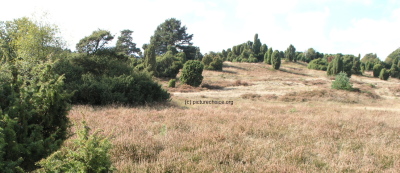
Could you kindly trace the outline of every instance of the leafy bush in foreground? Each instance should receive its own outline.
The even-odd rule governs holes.
[[[331,87],[332,89],[347,90],[351,91],[353,88],[352,89],[352,84],[350,82],[349,78],[346,73],[342,72],[341,71],[338,75],[337,74],[334,82],[333,80]]]
[[[24,61],[19,61],[12,64],[2,64],[0,67],[0,170],[3,172],[17,172],[32,171],[36,168],[35,163],[41,159],[46,157],[58,149],[68,135],[69,120],[67,116],[67,112],[70,108],[66,100],[70,97],[64,90],[63,76],[56,75],[52,70],[52,64],[46,63],[33,65]]]
[[[181,82],[189,85],[197,87],[198,86],[202,83],[203,78],[202,74],[204,66],[200,61],[192,60],[190,60],[185,63],[183,68],[181,77],[180,78]]]
[[[93,134],[89,135],[90,128],[87,126],[85,121],[83,121],[80,128],[77,133],[78,138],[74,140],[71,146],[61,148],[60,150],[54,153],[45,159],[44,159],[37,163],[43,168],[37,171],[40,172],[98,172],[96,173],[104,172],[104,173],[113,171],[112,163],[110,157],[109,151],[111,148],[111,144],[107,138],[99,136],[97,131]]]

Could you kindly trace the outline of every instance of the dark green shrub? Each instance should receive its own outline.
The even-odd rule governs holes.
[[[343,72],[343,61],[341,57],[337,55],[328,65],[327,71],[327,75],[331,76],[332,75],[336,75],[342,72]],[[350,77],[349,75],[348,77]]]
[[[328,64],[326,60],[321,58],[317,58],[319,59],[315,59],[310,62],[307,67],[308,69],[312,69],[326,71],[327,69]]]
[[[203,78],[202,74],[204,66],[200,61],[192,60],[188,60],[184,65],[180,79],[181,82],[189,85],[197,87],[198,86],[202,83]]]
[[[89,135],[90,128],[88,128],[85,121],[83,121],[77,133],[78,137],[73,142],[70,146],[62,148],[45,159],[44,159],[37,163],[43,168],[37,171],[40,172],[104,172],[111,172],[115,169],[112,166],[111,158],[109,152],[111,148],[111,144],[107,138],[98,135],[99,131]]]
[[[390,76],[393,78],[398,78],[400,74],[400,71],[398,66],[396,65],[398,64],[393,63],[390,70]]]
[[[281,62],[281,57],[279,51],[276,50],[272,53],[271,58],[271,63],[273,68],[277,70],[280,68]]]
[[[223,63],[223,59],[217,53],[211,52],[210,52],[203,57],[202,61],[204,65],[204,69],[211,70],[213,70],[222,71]]]
[[[162,56],[158,57],[157,58],[156,76],[159,77],[164,77],[175,78],[178,73],[179,73],[179,69],[182,68],[182,64],[180,60],[176,59],[172,52],[168,52]]]
[[[171,79],[168,84],[168,87],[170,87],[174,88],[176,84],[176,80],[175,79]]]
[[[351,91],[353,88],[352,89],[352,84],[350,82],[349,78],[346,73],[342,72],[340,72],[337,76],[336,74],[335,81],[332,82],[331,88],[334,89],[343,90],[347,90]]]
[[[60,76],[54,73],[53,68],[53,64],[47,63],[29,63],[22,60],[7,64],[1,64],[0,69],[0,168],[1,172],[15,172],[32,171],[36,169],[35,163],[51,154],[59,148],[68,135],[69,120],[67,114],[70,107],[67,101],[71,96],[64,91],[64,76]]]
[[[380,73],[379,78],[382,80],[388,80],[388,79],[390,75],[389,70],[388,70],[384,68],[383,68]]]
[[[375,77],[379,77],[380,73],[383,68],[384,67],[380,64],[377,64],[373,66],[373,76]]]
[[[137,105],[149,103],[154,102],[158,102],[167,101],[170,97],[169,93],[162,89],[161,85],[158,84],[151,79],[150,75],[144,73],[136,73],[136,72],[131,75],[124,75],[112,77],[113,76],[103,76],[97,77],[90,74],[86,74],[82,76],[82,84],[77,87],[79,87],[76,95],[75,102],[84,104],[103,105],[117,103],[132,105]]]

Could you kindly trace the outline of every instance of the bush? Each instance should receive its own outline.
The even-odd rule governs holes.
[[[388,70],[384,68],[383,68],[380,73],[379,78],[382,80],[388,80],[388,79],[390,75],[389,70]]]
[[[375,77],[379,77],[380,73],[382,69],[383,68],[381,64],[377,64],[373,66],[373,76]]]
[[[279,51],[276,50],[272,53],[271,58],[272,67],[277,70],[280,68],[281,62],[281,57]]]
[[[331,88],[334,89],[343,90],[347,90],[351,91],[353,88],[352,89],[352,84],[350,82],[349,78],[346,73],[342,72],[341,72],[337,75],[336,76],[335,81],[332,82]]]
[[[217,54],[213,52],[209,52],[211,53],[205,55],[202,60],[202,61],[204,65],[204,69],[211,70],[215,70],[222,71],[223,63],[223,59]]]
[[[3,172],[15,172],[32,171],[36,169],[35,162],[48,156],[59,148],[68,135],[69,120],[67,114],[70,107],[67,101],[71,96],[64,91],[64,77],[54,73],[52,64],[46,62],[39,64],[28,62],[22,60],[7,64],[1,64],[0,69],[0,170]]]
[[[161,85],[158,84],[152,80],[149,74],[143,72],[141,73],[134,73],[131,75],[124,75],[112,77],[110,76],[95,76],[91,74],[86,74],[82,76],[82,84],[77,86],[78,91],[75,95],[74,102],[83,104],[102,105],[117,103],[123,104],[134,105],[140,105],[153,102],[160,102],[168,100],[170,97],[169,93],[162,89]]]
[[[112,166],[111,158],[109,152],[111,148],[111,144],[107,138],[99,136],[97,130],[93,135],[89,135],[90,128],[87,126],[85,121],[83,121],[80,128],[77,133],[78,138],[74,140],[70,146],[64,147],[62,148],[45,159],[44,159],[37,163],[43,168],[37,171],[40,172],[111,172],[115,169]]]
[[[168,84],[168,87],[170,87],[174,88],[176,84],[176,80],[175,79],[171,79]]]
[[[138,72],[132,72],[141,69],[145,72],[145,67],[140,61],[135,59],[129,60],[121,60],[120,58],[112,57],[108,57],[105,55],[95,55],[79,54],[74,56],[68,57],[57,62],[55,70],[57,74],[63,74],[68,77],[65,81],[65,88],[68,92],[73,94],[71,102],[75,104],[84,104],[101,105],[117,103],[129,105],[138,105],[152,102],[165,101],[169,99],[169,94],[164,90],[155,81],[154,83],[149,74]],[[177,70],[179,73],[179,68],[173,72],[176,77]],[[164,74],[172,74],[167,69]],[[170,61],[174,64],[174,59]],[[174,67],[169,67],[169,69],[176,68]]]
[[[198,86],[202,83],[203,78],[202,74],[204,66],[200,61],[192,60],[188,60],[184,65],[180,79],[182,83],[188,84],[188,85],[197,87]]]
[[[162,56],[158,57],[157,56],[156,76],[159,77],[166,77],[175,78],[178,73],[179,73],[179,69],[182,68],[182,64],[181,60],[176,59],[172,53],[173,52],[168,52]]]
[[[317,58],[319,59],[315,59],[310,62],[307,67],[308,69],[312,69],[326,71],[327,69],[328,64],[326,60],[321,58]]]

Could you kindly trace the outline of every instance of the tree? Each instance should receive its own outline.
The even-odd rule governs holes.
[[[343,72],[343,61],[341,55],[342,54],[337,54],[335,58],[329,63],[327,70],[327,75],[336,75],[340,73],[341,72]]]
[[[93,31],[93,33],[89,36],[87,36],[82,39],[76,44],[76,48],[79,53],[95,54],[97,51],[104,48],[106,44],[107,44],[114,38],[109,31],[98,29],[100,30]]]
[[[379,60],[376,54],[370,53],[369,53],[365,55],[364,56],[361,60],[361,62],[365,63],[370,62],[372,62],[377,59]]]
[[[202,74],[204,67],[204,65],[199,61],[194,60],[190,60],[185,63],[182,71],[182,75],[180,76],[180,80],[181,82],[195,87],[199,86],[202,82],[203,78]]]
[[[252,45],[253,54],[254,52],[255,56],[258,56],[260,52],[262,44],[261,43],[260,39],[258,38],[258,34],[255,34],[254,38],[253,47]]]
[[[390,76],[393,78],[398,78],[400,74],[400,71],[398,66],[396,65],[398,64],[392,63],[392,65],[390,71]]]
[[[53,58],[57,54],[58,54],[64,45],[64,42],[60,38],[56,36],[59,31],[56,26],[44,23],[34,22],[28,18],[24,17],[10,21],[0,21],[0,55],[2,55],[0,58],[0,62],[14,61],[16,58],[21,59],[32,62],[40,60],[46,60],[50,58],[49,54],[53,54]]]
[[[281,56],[279,51],[277,50],[275,50],[271,56],[271,63],[273,68],[277,70],[280,68],[281,62]]]
[[[373,76],[375,77],[379,77],[380,73],[383,68],[384,67],[380,64],[376,64],[375,66],[374,64],[373,71]]]
[[[51,154],[59,148],[68,135],[69,120],[67,116],[69,108],[68,100],[70,96],[64,89],[64,76],[60,75],[54,73],[54,65],[51,61],[51,55],[57,56],[57,50],[62,49],[58,43],[58,38],[55,37],[57,30],[51,26],[33,22],[27,18],[21,18],[13,21],[1,22],[0,35],[1,53],[4,59],[0,64],[0,168],[1,172],[30,172],[37,168],[35,163]]]
[[[187,46],[191,46],[192,44],[191,39],[192,41],[193,34],[187,34],[186,31],[187,30],[186,26],[181,26],[181,21],[174,18],[170,18],[170,19],[165,20],[165,22],[159,25],[155,31],[153,36],[151,36],[151,38],[150,42],[155,48],[155,52],[158,56],[159,55],[166,53],[168,45],[176,46],[177,48],[182,50],[183,49]]]
[[[155,46],[151,44],[150,44],[145,51],[145,58],[144,65],[147,71],[151,73],[152,74],[154,74],[156,71],[156,59]]]
[[[264,56],[264,63],[266,63],[270,65],[271,63],[271,58],[273,51],[272,47],[270,47]]]
[[[390,64],[394,63],[394,61],[398,62],[398,61],[400,58],[400,48],[398,48],[395,50],[390,54],[388,56],[385,60],[385,63]],[[397,65],[397,63],[395,64]]]
[[[362,74],[361,67],[360,55],[359,53],[358,57],[354,57],[353,59],[352,70],[351,70],[353,74],[357,75],[361,75]]]
[[[387,69],[383,68],[382,68],[380,72],[379,77],[381,80],[388,80],[388,79],[390,75],[389,71]]]
[[[123,54],[128,56],[133,55],[140,52],[140,48],[136,48],[136,44],[134,42],[133,44],[133,39],[131,35],[132,35],[133,31],[129,30],[123,30],[122,29],[121,34],[118,38],[116,45],[116,52],[119,54]]]
[[[285,56],[286,60],[290,61],[291,63],[294,59],[295,61],[296,51],[295,47],[291,44],[290,45],[285,52]]]
[[[316,59],[317,55],[316,51],[312,48],[309,48],[305,53],[305,57],[308,61],[306,62],[312,61],[310,60]]]

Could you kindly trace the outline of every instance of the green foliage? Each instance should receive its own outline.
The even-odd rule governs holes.
[[[378,56],[375,55],[377,54],[369,53],[367,54],[365,54],[363,58],[362,57],[361,62],[365,63],[370,62],[375,62],[373,61],[379,60]]]
[[[309,48],[305,53],[305,56],[306,62],[311,62],[309,61],[313,60],[317,58],[317,53],[313,48]]]
[[[108,42],[112,41],[113,37],[114,38],[109,31],[105,30],[99,30],[101,29],[94,31],[93,32],[90,36],[85,37],[82,39],[76,44],[76,48],[79,53],[95,54],[98,50],[103,49]]]
[[[400,77],[400,71],[398,66],[396,65],[398,64],[393,63],[390,70],[390,76],[394,78],[396,78]]]
[[[122,54],[128,56],[136,54],[134,53],[138,54],[140,52],[140,48],[136,48],[136,44],[134,42],[133,44],[133,39],[131,35],[132,35],[133,31],[129,30],[123,30],[122,29],[121,34],[118,38],[116,45],[116,50],[117,54]]]
[[[155,46],[151,44],[150,44],[145,51],[145,58],[144,65],[146,69],[146,71],[150,73],[150,74],[154,74],[156,71],[156,59]]]
[[[352,72],[353,62],[356,57],[353,56],[355,55],[345,55],[342,57],[343,63],[343,70],[348,76],[349,78],[352,74]]]
[[[380,73],[383,68],[384,67],[380,64],[377,64],[373,66],[373,76],[375,77],[379,77]]]
[[[354,57],[353,60],[351,71],[351,73],[357,75],[361,75],[363,73],[361,67],[360,55],[359,53],[358,57]]]
[[[58,56],[61,46],[55,37],[57,30],[48,25],[33,22],[26,18],[21,18],[13,21],[1,22],[0,37],[0,42],[1,46],[0,51],[3,56],[3,61],[0,62],[0,170],[3,172],[17,172],[32,171],[36,168],[35,163],[58,149],[68,135],[69,121],[67,117],[67,113],[70,107],[67,101],[71,96],[64,91],[64,76],[58,75],[54,73],[54,64],[50,62],[52,56]]]
[[[255,55],[258,56],[260,52],[262,44],[261,43],[260,39],[258,38],[258,34],[255,34],[254,39],[253,45],[252,46],[252,50]]]
[[[327,75],[331,76],[332,75],[336,75],[340,73],[341,72],[343,72],[343,61],[341,55],[336,55],[336,56],[329,64],[327,70]],[[350,77],[349,75],[348,77]]]
[[[383,80],[388,80],[388,79],[390,75],[390,71],[384,68],[382,69],[381,70],[379,76],[380,79]]]
[[[155,48],[154,47],[156,55],[161,55],[167,52],[167,47],[170,45],[182,50],[186,47],[192,45],[191,41],[193,36],[193,34],[187,34],[186,31],[187,30],[186,26],[181,26],[181,21],[174,18],[171,18],[166,20],[161,24],[160,24],[154,32],[154,34],[151,38],[150,42]],[[188,55],[187,53],[187,57],[190,59]]]
[[[168,84],[168,87],[170,87],[174,88],[176,84],[176,79],[171,79]]]
[[[328,66],[328,64],[326,60],[327,59],[317,58],[319,59],[315,59],[310,62],[307,66],[308,69],[312,69],[326,71]]]
[[[0,75],[9,79],[0,83],[0,121],[1,122],[0,128],[4,129],[4,138],[5,146],[2,151],[6,165],[4,169],[0,168],[2,170],[14,170],[22,168],[27,171],[35,169],[34,163],[55,151],[67,137],[67,129],[69,125],[69,121],[66,115],[69,108],[67,101],[70,96],[63,89],[64,82],[63,81],[64,77],[56,75],[52,70],[52,64],[48,63],[40,64],[28,64],[22,61],[18,61],[13,64],[2,65],[1,69],[2,73]]]
[[[37,171],[40,172],[72,172],[70,173],[79,172],[94,172],[98,173],[105,172],[103,173],[111,172],[115,170],[112,166],[111,157],[109,151],[112,146],[108,139],[97,134],[101,131],[97,131],[89,136],[89,131],[90,129],[87,125],[85,121],[83,121],[77,132],[77,137],[70,146],[65,146],[45,159],[42,160],[37,164],[43,168]]]
[[[270,47],[264,56],[264,63],[266,63],[270,65],[271,65],[271,59],[273,51],[272,47]]]
[[[203,78],[202,74],[204,66],[200,61],[192,60],[188,60],[184,65],[180,79],[181,82],[189,85],[197,87],[198,86],[202,83]]]
[[[390,54],[388,56],[385,60],[385,63],[390,64],[395,64],[397,65],[400,58],[400,48],[398,48],[395,50]]]
[[[335,81],[333,81],[331,87],[332,89],[345,90],[349,90],[349,91],[353,90],[352,85],[350,82],[350,80],[346,73],[342,72],[340,72],[337,76],[336,74]]]
[[[202,60],[202,61],[204,65],[204,69],[211,70],[213,70],[222,71],[223,63],[223,59],[217,53],[213,52],[209,52],[208,54],[205,54]]]
[[[285,56],[286,60],[290,61],[291,62],[295,60],[296,56],[296,51],[295,47],[291,44],[290,45],[285,52]]]
[[[16,58],[23,59],[32,63],[34,63],[37,61],[43,61],[48,59],[53,55],[57,54],[63,45],[63,41],[58,37],[55,36],[59,33],[59,31],[56,26],[51,25],[44,23],[34,22],[28,18],[24,17],[10,21],[0,21],[0,63],[9,62],[15,61]]]
[[[174,56],[172,52],[170,51],[167,52],[167,53],[162,56],[157,57],[156,72],[156,76],[159,77],[166,77],[175,78],[178,73],[179,73],[179,69],[182,68],[183,64],[182,62],[183,60],[182,58],[178,59],[178,57]]]
[[[275,50],[271,56],[271,63],[273,68],[277,70],[280,68],[281,62],[281,56],[278,50]]]
[[[82,84],[78,85],[77,92],[75,96],[74,101],[78,103],[97,105],[104,105],[108,104],[119,103],[133,105],[140,105],[148,103],[157,102],[167,101],[170,97],[169,93],[162,89],[161,85],[157,84],[156,82],[152,81],[151,76],[144,72],[139,73],[135,72],[129,75],[113,76],[95,76],[91,74],[86,74],[82,75]]]

